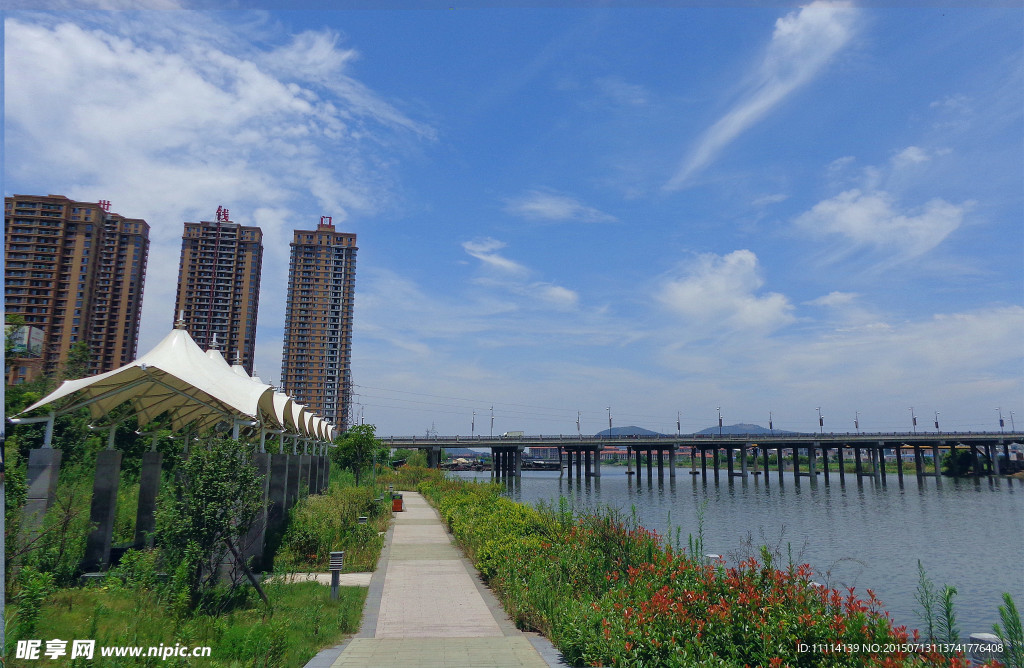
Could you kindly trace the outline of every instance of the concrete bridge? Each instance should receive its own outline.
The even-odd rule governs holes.
[[[913,453],[912,472],[919,477],[940,475],[940,451],[966,450],[974,457],[976,475],[982,475],[982,460],[992,463],[985,475],[1000,475],[999,453],[1010,461],[1010,443],[1024,443],[1024,433],[973,432],[907,433],[756,434],[740,435],[568,436],[467,437],[463,436],[393,437],[383,439],[386,445],[398,449],[418,449],[426,452],[429,466],[439,467],[442,448],[489,448],[492,456],[492,473],[500,477],[521,475],[523,451],[527,448],[555,448],[568,475],[600,477],[602,452],[608,448],[624,449],[631,474],[634,464],[638,474],[646,463],[648,476],[657,467],[659,478],[663,477],[666,463],[670,478],[676,475],[676,454],[689,451],[692,474],[708,477],[709,461],[714,477],[719,479],[723,464],[729,476],[767,475],[772,450],[782,462],[783,450],[807,457],[807,471],[801,471],[799,458],[794,456],[794,475],[818,476],[819,459],[826,483],[830,481],[829,454],[838,461],[840,481],[845,481],[845,455],[853,455],[856,476],[887,476],[884,463],[887,450],[895,456],[898,477],[902,482],[905,466],[904,455]],[[781,481],[783,471],[780,465],[778,475]],[[926,452],[932,455],[928,466]]]

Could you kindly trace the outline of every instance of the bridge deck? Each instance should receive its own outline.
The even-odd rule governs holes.
[[[933,444],[998,445],[1024,442],[1024,433],[972,432],[909,433],[892,432],[888,433],[837,433],[811,434],[677,435],[629,437],[624,436],[606,437],[590,435],[525,436],[512,438],[451,436],[437,437],[386,437],[382,439],[385,445],[395,448],[465,447],[469,448],[586,446],[593,447],[656,447],[667,448],[674,444],[683,448],[740,447],[754,443],[771,447],[807,447],[817,443],[824,447],[846,446],[876,447],[884,443],[888,449],[898,444],[929,446]]]

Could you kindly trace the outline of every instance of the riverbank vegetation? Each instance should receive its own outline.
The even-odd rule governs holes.
[[[560,649],[571,665],[638,666],[908,666],[966,666],[964,658],[933,652],[906,651],[906,643],[926,640],[917,633],[895,625],[872,592],[840,591],[813,583],[810,566],[795,563],[769,548],[735,566],[704,556],[700,532],[683,543],[680,536],[663,538],[613,511],[575,517],[568,507],[528,507],[503,497],[498,486],[442,479],[421,486],[518,626],[543,633]],[[877,651],[843,651],[852,648],[877,647]]]

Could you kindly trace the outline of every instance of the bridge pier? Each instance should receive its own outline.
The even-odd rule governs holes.
[[[845,486],[845,461],[843,455],[843,444],[839,443],[841,444],[837,444],[837,462],[839,470],[840,484]]]
[[[944,443],[941,442],[933,445],[933,463],[934,475],[935,475],[937,484],[941,484],[941,461],[939,455],[939,446]]]
[[[677,447],[674,443],[671,449],[670,449],[668,455],[669,465],[670,479],[675,479],[676,475],[676,451]]]
[[[525,446],[518,444],[511,446],[491,446],[492,477],[504,478],[521,477],[522,471],[522,454]],[[571,459],[571,451],[567,449],[567,456]]]
[[[894,448],[895,453],[896,451],[897,475],[899,484],[902,486],[903,482],[903,467],[902,444],[897,444]],[[880,442],[880,445],[884,445],[884,442]]]
[[[859,484],[861,480],[861,477],[863,474],[861,458],[861,451],[859,445],[856,445],[853,447],[855,456],[855,473]]]
[[[824,477],[825,485],[830,485],[830,472],[828,456],[828,447],[822,447],[821,450],[822,463],[822,467],[824,471]]]
[[[713,461],[714,475],[716,482],[719,480],[719,470],[720,456],[719,447],[716,445],[713,450]]]

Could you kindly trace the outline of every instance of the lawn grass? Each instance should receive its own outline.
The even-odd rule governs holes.
[[[7,667],[36,666],[42,661],[49,665],[110,666],[209,666],[213,667],[302,666],[323,647],[338,644],[344,636],[358,630],[366,589],[358,587],[340,587],[338,601],[331,600],[329,587],[314,583],[267,582],[264,586],[272,605],[272,613],[253,594],[233,609],[218,616],[200,615],[178,618],[171,615],[153,592],[128,589],[115,585],[59,590],[47,599],[40,614],[37,637],[47,640],[95,639],[97,648],[92,663],[78,660],[74,663],[41,659],[33,661],[14,658],[14,652],[8,653]],[[211,646],[211,655],[209,659],[147,657],[141,658],[101,658],[99,648],[105,646],[157,646],[162,645]],[[8,615],[17,614],[17,606],[9,606]]]

